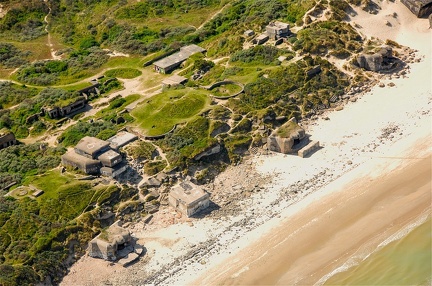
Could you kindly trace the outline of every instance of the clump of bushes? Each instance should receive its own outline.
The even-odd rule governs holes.
[[[340,54],[344,49],[344,53],[357,52],[361,51],[361,46],[362,38],[351,26],[345,23],[334,21],[326,21],[322,22],[317,22],[312,24],[308,27],[298,32],[297,36],[298,40],[294,44],[293,48],[297,50],[301,49],[303,52],[312,54],[325,55],[332,51],[336,51]]]
[[[79,122],[65,130],[58,138],[58,141],[62,143],[63,146],[67,147],[76,145],[83,137],[88,136],[96,137],[100,139],[105,140],[114,135],[118,127],[112,123],[105,121],[100,120],[92,122]]]
[[[81,50],[71,53],[69,59],[63,60],[59,60],[39,61],[22,66],[17,72],[17,77],[21,82],[37,85],[43,85],[41,86],[51,85],[59,82],[62,77],[78,75],[85,70],[98,68],[108,60],[107,52],[97,47],[93,46],[85,50]]]
[[[239,51],[233,54],[230,59],[233,62],[252,63],[263,64],[268,65],[273,63],[274,64],[281,52],[278,48],[271,46],[266,46],[258,45],[251,48],[244,50]]]
[[[151,143],[144,141],[139,141],[134,143],[127,146],[126,150],[127,154],[133,158],[134,159],[147,160],[151,160],[156,153],[156,149]]]
[[[1,65],[6,68],[15,68],[25,64],[29,61],[25,58],[32,52],[29,51],[23,52],[13,45],[9,43],[0,43],[0,65]]]

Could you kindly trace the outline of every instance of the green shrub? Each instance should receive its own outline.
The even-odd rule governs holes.
[[[244,50],[239,51],[233,54],[230,59],[233,63],[239,61],[245,63],[254,63],[265,64],[267,65],[272,63],[276,60],[280,53],[280,51],[278,48],[271,46],[266,46],[258,45],[251,48]]]
[[[126,147],[127,153],[130,156],[134,159],[145,159],[149,160],[152,159],[153,155],[155,154],[156,148],[151,143],[143,141],[138,141],[138,142],[131,144]]]
[[[148,175],[154,175],[162,171],[167,165],[166,161],[162,160],[163,161],[151,161],[147,162],[144,166],[144,172]]]

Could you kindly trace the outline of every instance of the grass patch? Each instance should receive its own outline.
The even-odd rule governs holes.
[[[127,68],[139,68],[143,66],[144,61],[142,57],[134,56],[131,56],[127,57],[112,57],[108,60],[109,61],[102,66],[105,68],[120,68],[118,67]]]
[[[69,174],[60,174],[60,170],[52,170],[38,176],[30,177],[23,182],[24,185],[32,185],[39,189],[44,190],[44,194],[37,199],[40,201],[43,199],[52,198],[58,198],[58,189],[63,186],[71,184],[76,181],[73,175]]]
[[[120,111],[123,109],[128,105],[137,100],[142,96],[138,94],[132,94],[123,98],[123,97],[116,98],[110,102],[109,106],[97,112],[95,117],[98,118],[103,117],[107,120],[107,116],[110,117],[114,117],[118,114],[116,113]]]
[[[276,133],[277,133],[277,135],[283,138],[287,138],[291,136],[292,133],[299,131],[297,130],[301,130],[301,127],[296,123],[292,121],[289,121],[278,129]]]
[[[137,121],[137,126],[144,130],[147,135],[154,136],[166,133],[173,128],[173,126],[179,123],[187,121],[202,111],[210,102],[207,91],[190,89],[182,89],[180,90],[171,90],[154,96],[136,108],[131,114]]]
[[[234,84],[226,84],[212,89],[211,91],[214,96],[223,97],[228,97],[233,95],[241,91],[242,90],[241,86]]]
[[[113,77],[125,79],[130,79],[135,78],[143,74],[142,73],[142,72],[136,69],[130,68],[117,68],[119,69],[115,69],[109,70],[105,72],[105,76],[109,77]]]
[[[149,175],[155,175],[163,170],[167,165],[166,161],[162,160],[158,161],[153,161],[147,162],[144,166],[144,172]]]
[[[85,88],[90,86],[92,84],[89,82],[79,82],[81,83],[67,85],[59,86],[60,87],[68,91],[77,91]]]

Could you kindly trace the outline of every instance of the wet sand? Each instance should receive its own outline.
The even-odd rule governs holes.
[[[229,271],[219,273],[214,272],[207,277],[209,284],[238,285],[311,285],[316,283],[324,276],[343,264],[351,257],[362,256],[374,250],[376,246],[395,233],[408,223],[416,221],[419,217],[431,211],[431,156],[421,159],[408,159],[401,161],[401,168],[385,176],[376,178],[364,177],[349,186],[345,186],[348,190],[336,192],[308,206],[305,210],[301,211],[290,218],[281,226],[255,244],[245,248],[237,261],[243,261],[236,266],[234,262],[223,267]]]

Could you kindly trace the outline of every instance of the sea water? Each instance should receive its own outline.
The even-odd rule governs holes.
[[[323,285],[432,285],[432,242],[432,221],[430,215],[428,218],[405,235],[398,239],[391,239],[391,242],[378,249],[357,265],[349,268],[345,271],[337,273],[329,278]]]

